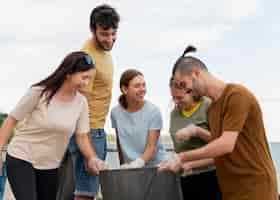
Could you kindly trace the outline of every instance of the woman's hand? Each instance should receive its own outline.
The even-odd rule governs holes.
[[[129,163],[126,163],[120,166],[121,169],[125,169],[136,168],[141,168],[145,166],[145,162],[142,158],[138,158],[133,161]]]
[[[174,153],[176,154],[174,154],[166,161],[164,161],[159,164],[159,169],[157,170],[162,171],[171,171],[175,173],[178,173],[182,168],[182,163],[181,159],[178,154]]]
[[[182,176],[185,176],[183,177],[187,176],[192,175],[193,172],[192,167],[190,163],[191,162],[185,162],[185,164],[184,162],[182,166],[183,172]]]
[[[98,175],[100,171],[108,169],[108,167],[104,161],[96,157],[94,157],[90,159],[87,162],[87,169],[89,172],[90,173],[94,175]]]
[[[193,125],[195,124],[191,124],[187,126],[186,127],[181,129],[176,132],[175,137],[177,141],[188,140],[192,137],[198,136],[197,135],[197,126]]]

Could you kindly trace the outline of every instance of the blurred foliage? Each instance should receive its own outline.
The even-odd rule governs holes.
[[[0,113],[0,127],[4,121],[7,117],[8,115],[5,113]]]

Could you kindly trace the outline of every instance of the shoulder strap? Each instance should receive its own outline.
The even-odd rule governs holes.
[[[117,148],[119,157],[120,165],[124,164],[124,160],[122,152],[120,143],[119,138],[118,130],[116,126],[115,133],[116,131],[116,136]]]

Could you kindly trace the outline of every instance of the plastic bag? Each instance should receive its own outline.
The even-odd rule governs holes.
[[[139,168],[137,169],[122,169],[106,170],[101,172],[100,177],[101,188],[103,200],[175,200],[183,200],[182,194],[179,175],[178,176],[173,173],[165,171],[163,172],[157,172],[157,168]]]

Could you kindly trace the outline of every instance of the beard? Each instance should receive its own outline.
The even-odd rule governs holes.
[[[195,100],[197,100],[201,98],[202,95],[203,97],[203,94],[201,92],[199,82],[198,83],[197,79],[192,78],[192,93],[193,93],[192,95]]]
[[[95,39],[97,46],[101,49],[105,51],[109,51],[112,50],[113,46],[115,42],[115,40],[113,41],[111,46],[103,45],[105,44],[101,42],[98,38],[99,37],[95,37]]]

